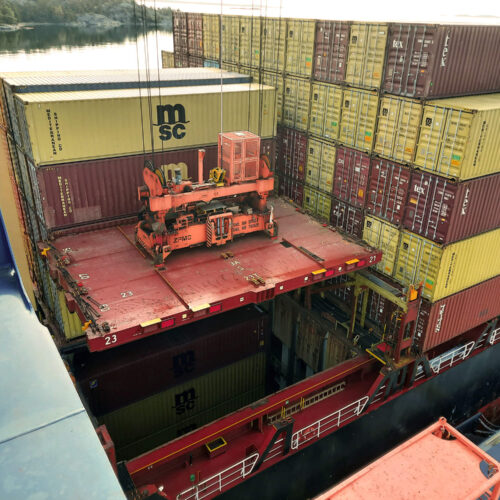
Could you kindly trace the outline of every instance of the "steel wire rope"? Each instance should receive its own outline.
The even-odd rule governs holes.
[[[250,30],[249,42],[248,47],[248,53],[249,69],[252,70],[252,56],[253,38],[254,6],[254,0],[252,0],[251,7]],[[248,99],[247,124],[247,130],[250,131],[251,109],[251,100],[253,77],[249,78]],[[241,55],[241,27],[239,33],[240,40],[239,41],[239,52]]]
[[[222,67],[223,49],[223,33],[222,35],[223,27],[223,0],[220,0],[220,17],[219,40],[219,52],[220,56],[219,60],[220,72],[220,134],[224,133],[223,132],[223,71]],[[216,165],[220,168],[222,168],[222,151],[223,147],[222,140],[220,140],[220,165]]]
[[[156,49],[156,61],[157,65],[158,89],[159,105],[161,109],[162,106],[161,86],[160,81],[160,59],[159,54],[160,55],[159,49],[158,38],[158,23],[157,19],[156,0],[154,0],[153,7],[155,11],[155,27]],[[161,143],[161,147],[162,155],[161,162],[163,162],[164,145],[164,141],[160,141]]]

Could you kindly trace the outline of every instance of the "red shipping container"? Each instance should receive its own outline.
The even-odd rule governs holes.
[[[372,160],[366,207],[369,212],[374,215],[382,218],[398,226],[402,220],[407,198],[408,188],[410,180],[410,171],[402,165],[390,161],[376,158]]]
[[[187,13],[187,34],[188,52],[190,56],[194,56],[199,58],[203,58],[203,23],[202,14],[196,13]],[[203,68],[203,60],[201,66]]]
[[[175,68],[185,68],[189,67],[189,57],[187,53],[179,52],[175,52],[174,55],[174,64]]]
[[[305,175],[305,170],[307,154],[307,137],[305,134],[293,129],[285,127],[278,127],[278,136],[279,168],[284,174],[296,180],[304,181]]]
[[[350,26],[351,22],[333,21],[316,21],[316,33],[314,53],[314,77],[316,80],[334,83],[340,83],[344,82],[345,78],[347,55],[349,40]]]
[[[174,55],[183,53],[187,55],[188,51],[187,19],[187,13],[179,11],[174,11],[172,16],[173,24]],[[183,67],[181,66],[176,66],[177,67]]]
[[[500,275],[463,291],[445,298],[432,304],[426,300],[422,300],[416,327],[416,336],[423,352],[452,339],[500,315]]]
[[[203,67],[203,58],[196,56],[189,55],[188,58],[188,66],[192,68],[193,67]]]
[[[303,206],[304,185],[296,180],[285,176],[278,172],[279,180],[279,187],[278,191],[280,196],[283,196],[290,199],[298,205]]]
[[[496,228],[500,226],[500,173],[459,183],[431,174],[416,171],[412,173],[407,204],[403,223],[404,227],[424,237],[439,243],[451,243]]]
[[[350,148],[338,147],[337,151],[334,175],[334,179],[333,194],[338,198],[352,205],[363,208],[365,204],[369,178],[370,168],[370,157],[366,154]]]
[[[190,324],[143,340],[137,343],[125,345],[111,350],[97,353],[77,353],[74,360],[74,374],[91,410],[96,417],[202,375],[219,368],[265,350],[269,336],[268,314],[254,306],[247,306],[215,317]]]
[[[500,31],[497,26],[445,25],[399,24],[390,24],[388,36],[388,50],[386,59],[383,88],[386,92],[409,97],[445,97],[498,91],[500,87],[500,71],[498,71],[498,52],[500,45]]]
[[[364,223],[364,215],[362,209],[354,207],[343,201],[337,199],[333,196],[331,206],[331,223],[332,225],[357,238],[362,238]]]

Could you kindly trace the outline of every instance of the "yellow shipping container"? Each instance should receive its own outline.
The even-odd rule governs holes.
[[[175,53],[162,50],[161,52],[162,64],[162,68],[173,68],[175,67],[174,58],[174,54]]]
[[[239,66],[240,65],[226,62],[223,61],[221,64],[221,68],[224,70],[232,72],[239,72]]]
[[[311,76],[312,72],[314,52],[315,28],[315,21],[307,20],[289,19],[287,23],[286,50],[286,73],[299,76],[307,77]]]
[[[378,107],[378,94],[375,92],[356,89],[344,89],[342,105],[341,127],[340,128],[339,140],[343,145],[354,147],[364,151],[371,152],[373,144]]]
[[[260,70],[257,68],[253,67],[239,66],[239,68],[238,72],[252,77],[252,83],[254,83],[258,84],[260,81]]]
[[[264,384],[266,360],[265,353],[260,353],[247,358],[161,392],[116,410],[100,417],[99,422],[106,425],[116,446],[121,447],[147,437],[168,427],[183,422],[187,419],[236,397]]]
[[[28,125],[28,134],[31,144],[31,155],[35,163],[41,165],[144,153],[143,147],[150,152],[153,141],[155,151],[179,149],[217,143],[221,123],[221,86],[206,86],[167,88],[161,89],[161,97],[155,92],[151,99],[153,124],[148,123],[150,115],[147,95],[138,96],[138,90],[115,90],[24,94],[17,96]],[[256,84],[234,84],[222,86],[223,131],[249,130],[264,137],[275,137],[275,92],[273,88]]]
[[[407,163],[412,163],[415,155],[418,135],[422,114],[423,106],[418,100],[386,95],[381,99],[378,120],[375,146],[373,151],[384,157]]]
[[[471,179],[494,173],[500,172],[500,93],[494,94],[454,98],[429,101],[425,104],[423,114],[415,161],[415,164],[421,168],[439,175],[459,180]]]
[[[444,247],[429,240],[405,230],[402,233],[394,277],[399,282],[404,285],[417,284],[423,281],[423,296],[433,302],[466,289],[500,274],[500,227],[492,231],[450,244]]]
[[[212,14],[203,14],[203,54],[206,59],[218,60],[220,56],[220,16]]]
[[[283,103],[284,83],[284,79],[282,74],[275,73],[266,71],[261,71],[261,83],[276,88],[276,96],[275,98],[276,106],[275,110],[277,123],[281,123],[283,118]]]
[[[239,63],[242,65],[257,68],[261,67],[261,18],[253,16],[249,17],[240,17],[240,44]]]
[[[305,186],[304,191],[303,208],[309,212],[313,215],[322,220],[330,220],[331,206],[331,196],[320,192],[318,190]]]
[[[68,309],[65,299],[65,295],[63,291],[59,290],[58,293],[58,298],[61,315],[64,328],[64,334],[65,338],[69,340],[84,335],[82,328],[83,326],[77,313],[75,312],[71,313]]]
[[[373,247],[380,249],[383,253],[381,261],[374,266],[377,270],[389,276],[393,275],[396,260],[399,246],[400,234],[400,230],[395,226],[379,218],[368,215],[366,214],[363,233],[363,240]]]
[[[286,19],[270,18],[264,17],[262,20],[262,34],[261,38],[262,46],[262,57],[261,64],[263,69],[275,72],[283,72],[285,65],[285,56],[286,26]]]
[[[310,92],[311,86],[310,81],[300,78],[288,76],[285,80],[283,104],[283,125],[305,132],[307,132],[309,112]]]
[[[309,139],[307,150],[307,158],[305,182],[310,186],[319,188],[324,191],[331,193],[333,188],[333,182],[336,150],[334,145],[314,139]]]
[[[240,21],[240,16],[228,16],[224,15],[222,18],[222,61],[234,64],[239,64],[239,43]]]
[[[381,81],[384,67],[386,43],[388,32],[388,26],[385,24],[375,24],[353,23],[351,27],[346,70],[346,82],[354,86],[372,88],[380,88]]]
[[[309,127],[309,132],[316,136],[333,140],[337,140],[339,136],[339,132],[341,116],[342,100],[343,91],[341,86],[325,83],[315,82],[312,84],[311,105]]]

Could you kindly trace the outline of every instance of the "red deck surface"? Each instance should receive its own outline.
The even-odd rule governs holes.
[[[134,244],[134,226],[115,227],[62,237],[53,246],[62,253],[66,248],[72,262],[65,267],[73,280],[83,284],[94,301],[106,306],[94,324],[98,326],[106,322],[112,327],[109,333],[88,328],[87,339],[91,351],[103,350],[213,314],[236,308],[244,304],[272,299],[275,295],[374,264],[380,260],[381,252],[347,240],[334,230],[322,225],[281,199],[271,199],[280,233],[273,241],[263,234],[247,235],[219,248],[201,247],[177,251],[167,258],[165,270],[157,272],[150,259],[141,255]],[[265,284],[256,286],[249,279],[254,274],[263,279]],[[235,257],[223,260],[221,253],[231,251]],[[283,245],[283,239],[292,245]]]

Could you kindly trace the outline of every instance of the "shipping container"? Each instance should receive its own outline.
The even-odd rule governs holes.
[[[49,94],[28,94],[18,95],[19,110],[29,125],[26,132],[30,139],[34,162],[38,165],[61,163],[150,152],[153,145],[155,151],[172,150],[216,143],[221,123],[221,106],[223,110],[223,131],[246,130],[260,134],[263,138],[274,136],[274,89],[256,84],[238,84],[221,86],[187,87],[161,89],[160,95],[138,97],[136,90],[65,92]],[[149,106],[153,108],[153,123],[148,124]]]
[[[351,23],[350,34],[345,81],[352,86],[373,89],[378,89],[381,85],[384,67],[387,37],[388,33],[388,26],[384,24]]]
[[[406,206],[410,182],[410,170],[401,165],[388,160],[373,158],[369,180],[366,207],[368,211],[372,214],[382,218],[396,225],[400,224],[403,218],[403,214]]]
[[[204,59],[203,65],[205,66],[203,67],[218,68],[219,68],[219,62],[216,60]]]
[[[277,73],[266,71],[262,71],[260,75],[260,83],[266,85],[276,88],[276,106],[275,115],[277,124],[281,124],[283,119],[283,103],[284,83],[284,79],[282,75]]]
[[[366,201],[369,177],[370,173],[370,157],[362,152],[348,148],[338,147],[335,165],[334,176],[333,194],[338,198],[360,208],[364,207]]]
[[[203,58],[198,57],[189,55],[188,58],[188,64],[190,68],[199,68],[204,66],[203,62]]]
[[[317,80],[332,83],[343,83],[345,79],[350,29],[350,22],[336,21],[316,21],[316,33],[314,55],[314,79]]]
[[[332,200],[330,195],[327,195],[315,189],[305,186],[304,189],[303,208],[322,221],[329,221],[331,214],[331,204]]]
[[[279,195],[285,197],[289,199],[298,205],[303,206],[304,186],[301,182],[286,176],[279,173],[278,176],[278,183]]]
[[[458,183],[453,182],[448,179],[431,174],[416,171],[412,173],[408,199],[405,212],[404,227],[413,232],[439,243],[447,244],[456,241],[500,227],[500,174],[496,174]]]
[[[172,52],[162,50],[161,52],[162,64],[162,69],[175,68],[174,55],[174,53]]]
[[[315,21],[310,20],[288,19],[287,23],[286,44],[286,57],[285,70],[287,74],[304,77],[310,77],[312,74],[314,51],[315,27]]]
[[[180,384],[104,415],[99,418],[99,423],[106,425],[119,454],[121,448],[160,431],[175,424],[180,424],[190,417],[218,406],[225,410],[224,404],[230,400],[251,391],[257,387],[262,387],[265,382],[266,357],[264,353],[259,353],[186,382]]]
[[[242,65],[256,68],[260,68],[261,64],[261,18],[257,16],[244,16],[240,18],[240,46],[239,63]]]
[[[423,114],[415,161],[415,165],[423,169],[445,177],[461,180],[479,177],[500,171],[500,164],[498,160],[500,152],[500,94],[485,95],[429,101],[425,104]]]
[[[279,168],[284,174],[296,180],[305,181],[305,175],[307,156],[307,136],[299,131],[285,127],[279,127],[277,136]]]
[[[213,14],[202,14],[203,20],[203,55],[206,59],[219,61],[220,56],[220,16]]]
[[[179,54],[188,54],[188,44],[187,21],[187,14],[184,12],[178,11],[173,11],[172,15],[174,51],[174,53]]]
[[[331,84],[315,82],[312,85],[310,117],[309,120],[309,133],[322,138],[333,140],[337,140],[339,136],[339,130],[341,118],[342,100],[343,91],[341,86]]]
[[[363,151],[371,152],[373,146],[378,108],[378,93],[354,89],[344,89],[342,105],[341,124],[339,136],[339,140],[343,145],[354,147]]]
[[[465,290],[447,297],[432,304],[424,299],[421,304],[416,325],[416,338],[420,347],[423,352],[454,338],[500,315],[500,275]]]
[[[239,42],[240,20],[240,16],[229,16],[225,15],[221,17],[222,41],[222,61],[233,64],[239,64]]]
[[[238,64],[228,63],[223,61],[221,64],[221,68],[224,70],[225,70],[232,72],[238,72],[239,70],[239,66]]]
[[[432,25],[391,23],[389,30],[389,41],[383,89],[391,93],[411,97],[445,97],[498,91],[500,87],[500,73],[492,62],[497,58],[500,44],[500,31],[497,26],[448,25]]]
[[[130,344],[99,353],[80,353],[75,356],[73,363],[73,372],[81,390],[93,414],[99,416],[217,369],[262,351],[266,350],[269,335],[268,314],[253,306],[248,306],[211,318],[180,327],[168,332],[145,339],[137,344]]]
[[[396,325],[397,319],[399,316],[397,314],[398,306],[386,298],[377,293],[373,290],[366,290],[362,293],[367,293],[368,295],[366,311],[366,318],[376,325],[381,332],[391,331]],[[403,292],[403,287],[388,277],[376,272],[371,269],[370,274],[378,280],[386,283],[391,288],[395,288],[399,293]],[[361,304],[361,300],[358,300],[358,309]]]
[[[334,197],[332,197],[331,214],[331,224],[337,228],[354,237],[361,239],[362,237],[364,225],[364,215],[363,210],[357,207],[354,207],[345,202]]]
[[[385,275],[391,276],[394,272],[394,268],[398,253],[400,238],[400,231],[396,226],[376,217],[370,215],[366,215],[363,233],[363,240],[373,247],[380,249],[383,253],[381,261],[373,267]]]
[[[67,304],[74,300],[70,295],[61,290],[57,290],[57,298],[55,298],[55,303],[54,308],[60,313],[59,325],[67,341],[68,340],[72,340],[85,335],[82,321],[79,316],[75,311],[71,311]],[[52,280],[49,281],[53,291],[56,291],[55,286]]]
[[[179,52],[175,52],[174,55],[174,67],[177,68],[189,68],[189,57],[187,53]]]
[[[433,302],[466,289],[500,274],[500,261],[499,254],[500,228],[445,246],[440,245],[406,230],[401,231],[401,237],[394,277],[397,281],[406,286],[423,282],[423,297]]]
[[[187,14],[187,24],[188,46],[188,54],[197,58],[203,58],[203,19],[202,14],[189,12]]]
[[[287,76],[284,81],[283,114],[282,124],[287,127],[294,128],[303,132],[307,132],[308,124],[311,84],[309,80],[290,76]]]
[[[414,159],[421,120],[423,108],[422,103],[416,100],[386,95],[381,99],[378,117],[376,137],[375,141],[374,152],[381,156],[405,163],[411,163]]]
[[[260,71],[258,68],[254,67],[250,67],[239,65],[239,72],[246,75],[250,77],[253,83],[259,83],[260,81]]]
[[[261,38],[262,44],[262,56],[261,63],[264,70],[275,72],[283,72],[285,67],[285,46],[287,34],[286,20],[281,18],[274,18],[262,17],[262,34]]]
[[[335,160],[335,145],[314,139],[309,139],[308,144],[305,182],[310,186],[315,187],[330,194],[333,188],[333,184]]]

